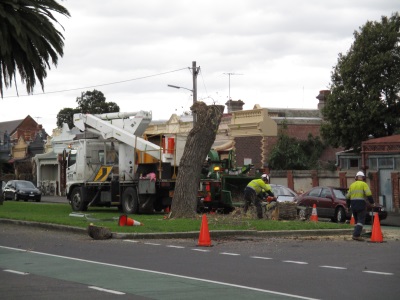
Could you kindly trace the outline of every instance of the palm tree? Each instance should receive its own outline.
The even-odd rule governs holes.
[[[58,56],[63,56],[64,36],[53,26],[56,22],[64,29],[54,16],[53,12],[66,16],[70,16],[69,11],[54,0],[0,0],[0,93],[3,98],[3,88],[11,87],[13,80],[16,86],[16,72],[19,72],[22,82],[26,84],[27,93],[31,94],[36,83],[36,78],[39,80],[42,90],[44,89],[44,80],[47,76],[46,68],[50,68],[50,62],[57,67]]]

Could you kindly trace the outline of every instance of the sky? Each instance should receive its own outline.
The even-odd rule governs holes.
[[[56,27],[65,37],[64,56],[59,58],[58,66],[51,65],[44,83],[44,92],[38,84],[33,95],[27,95],[24,84],[20,82],[5,91],[4,98],[0,100],[0,122],[23,119],[29,114],[51,135],[56,125],[57,113],[64,108],[74,108],[78,106],[76,100],[83,92],[97,90],[103,93],[107,101],[118,104],[121,112],[152,111],[153,120],[167,120],[174,114],[180,115],[190,110],[193,99],[192,61],[200,68],[197,78],[197,99],[208,104],[224,104],[230,99],[245,102],[243,109],[251,109],[257,104],[267,108],[317,109],[319,91],[329,89],[331,72],[337,61],[339,53],[346,53],[354,42],[353,33],[368,21],[380,21],[382,16],[390,16],[400,8],[398,0],[282,0],[278,1],[258,0],[112,0],[66,0],[59,2],[69,10],[71,17],[57,16],[59,23]],[[181,86],[180,90],[167,85]]]

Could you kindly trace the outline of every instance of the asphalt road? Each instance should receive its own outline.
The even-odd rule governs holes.
[[[398,252],[400,240],[392,240],[377,244],[325,238],[296,240],[283,238],[227,240],[213,240],[213,247],[197,247],[197,241],[192,239],[146,240],[92,240],[88,235],[5,224],[0,225],[0,289],[7,299],[69,299],[73,298],[102,299],[193,299],[315,299],[397,299],[400,292],[400,263]]]

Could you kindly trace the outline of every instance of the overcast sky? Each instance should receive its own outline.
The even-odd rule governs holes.
[[[282,0],[278,1],[258,0],[106,0],[68,0],[60,2],[70,11],[71,18],[61,16],[57,18],[64,28],[65,43],[64,54],[57,67],[52,66],[45,81],[44,94],[38,84],[32,96],[27,96],[23,83],[18,84],[19,98],[14,86],[5,91],[4,99],[0,99],[0,122],[21,119],[30,115],[51,134],[56,125],[56,115],[62,109],[68,107],[77,108],[76,98],[86,91],[96,89],[104,93],[107,100],[117,103],[124,112],[144,110],[153,112],[153,120],[168,119],[174,113],[179,115],[188,110],[192,103],[192,74],[190,69],[194,60],[200,68],[198,79],[198,99],[208,103],[225,104],[228,99],[245,101],[244,109],[252,109],[255,103],[267,108],[317,108],[319,91],[329,87],[331,71],[336,64],[339,53],[346,53],[353,42],[353,32],[369,21],[379,21],[382,15],[389,16],[399,8],[399,0]],[[169,88],[168,84],[184,87],[189,90]]]

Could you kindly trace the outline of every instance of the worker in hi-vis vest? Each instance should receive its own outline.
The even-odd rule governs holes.
[[[367,205],[366,201],[369,201],[374,206],[374,200],[373,200],[371,191],[368,185],[365,181],[365,176],[363,172],[359,170],[355,177],[356,181],[351,184],[349,188],[348,192],[346,196],[347,202],[347,206],[351,208],[355,221],[355,225],[352,238],[354,240],[361,241],[365,240],[361,237],[361,233],[364,225],[367,212]]]
[[[274,194],[273,194],[271,186],[269,184],[269,177],[267,174],[263,174],[260,179],[255,179],[250,182],[247,186],[244,191],[244,201],[245,199],[244,212],[246,213],[251,203],[254,203],[257,213],[257,217],[260,219],[263,219],[261,203],[263,193],[267,193],[270,196],[275,198]]]

